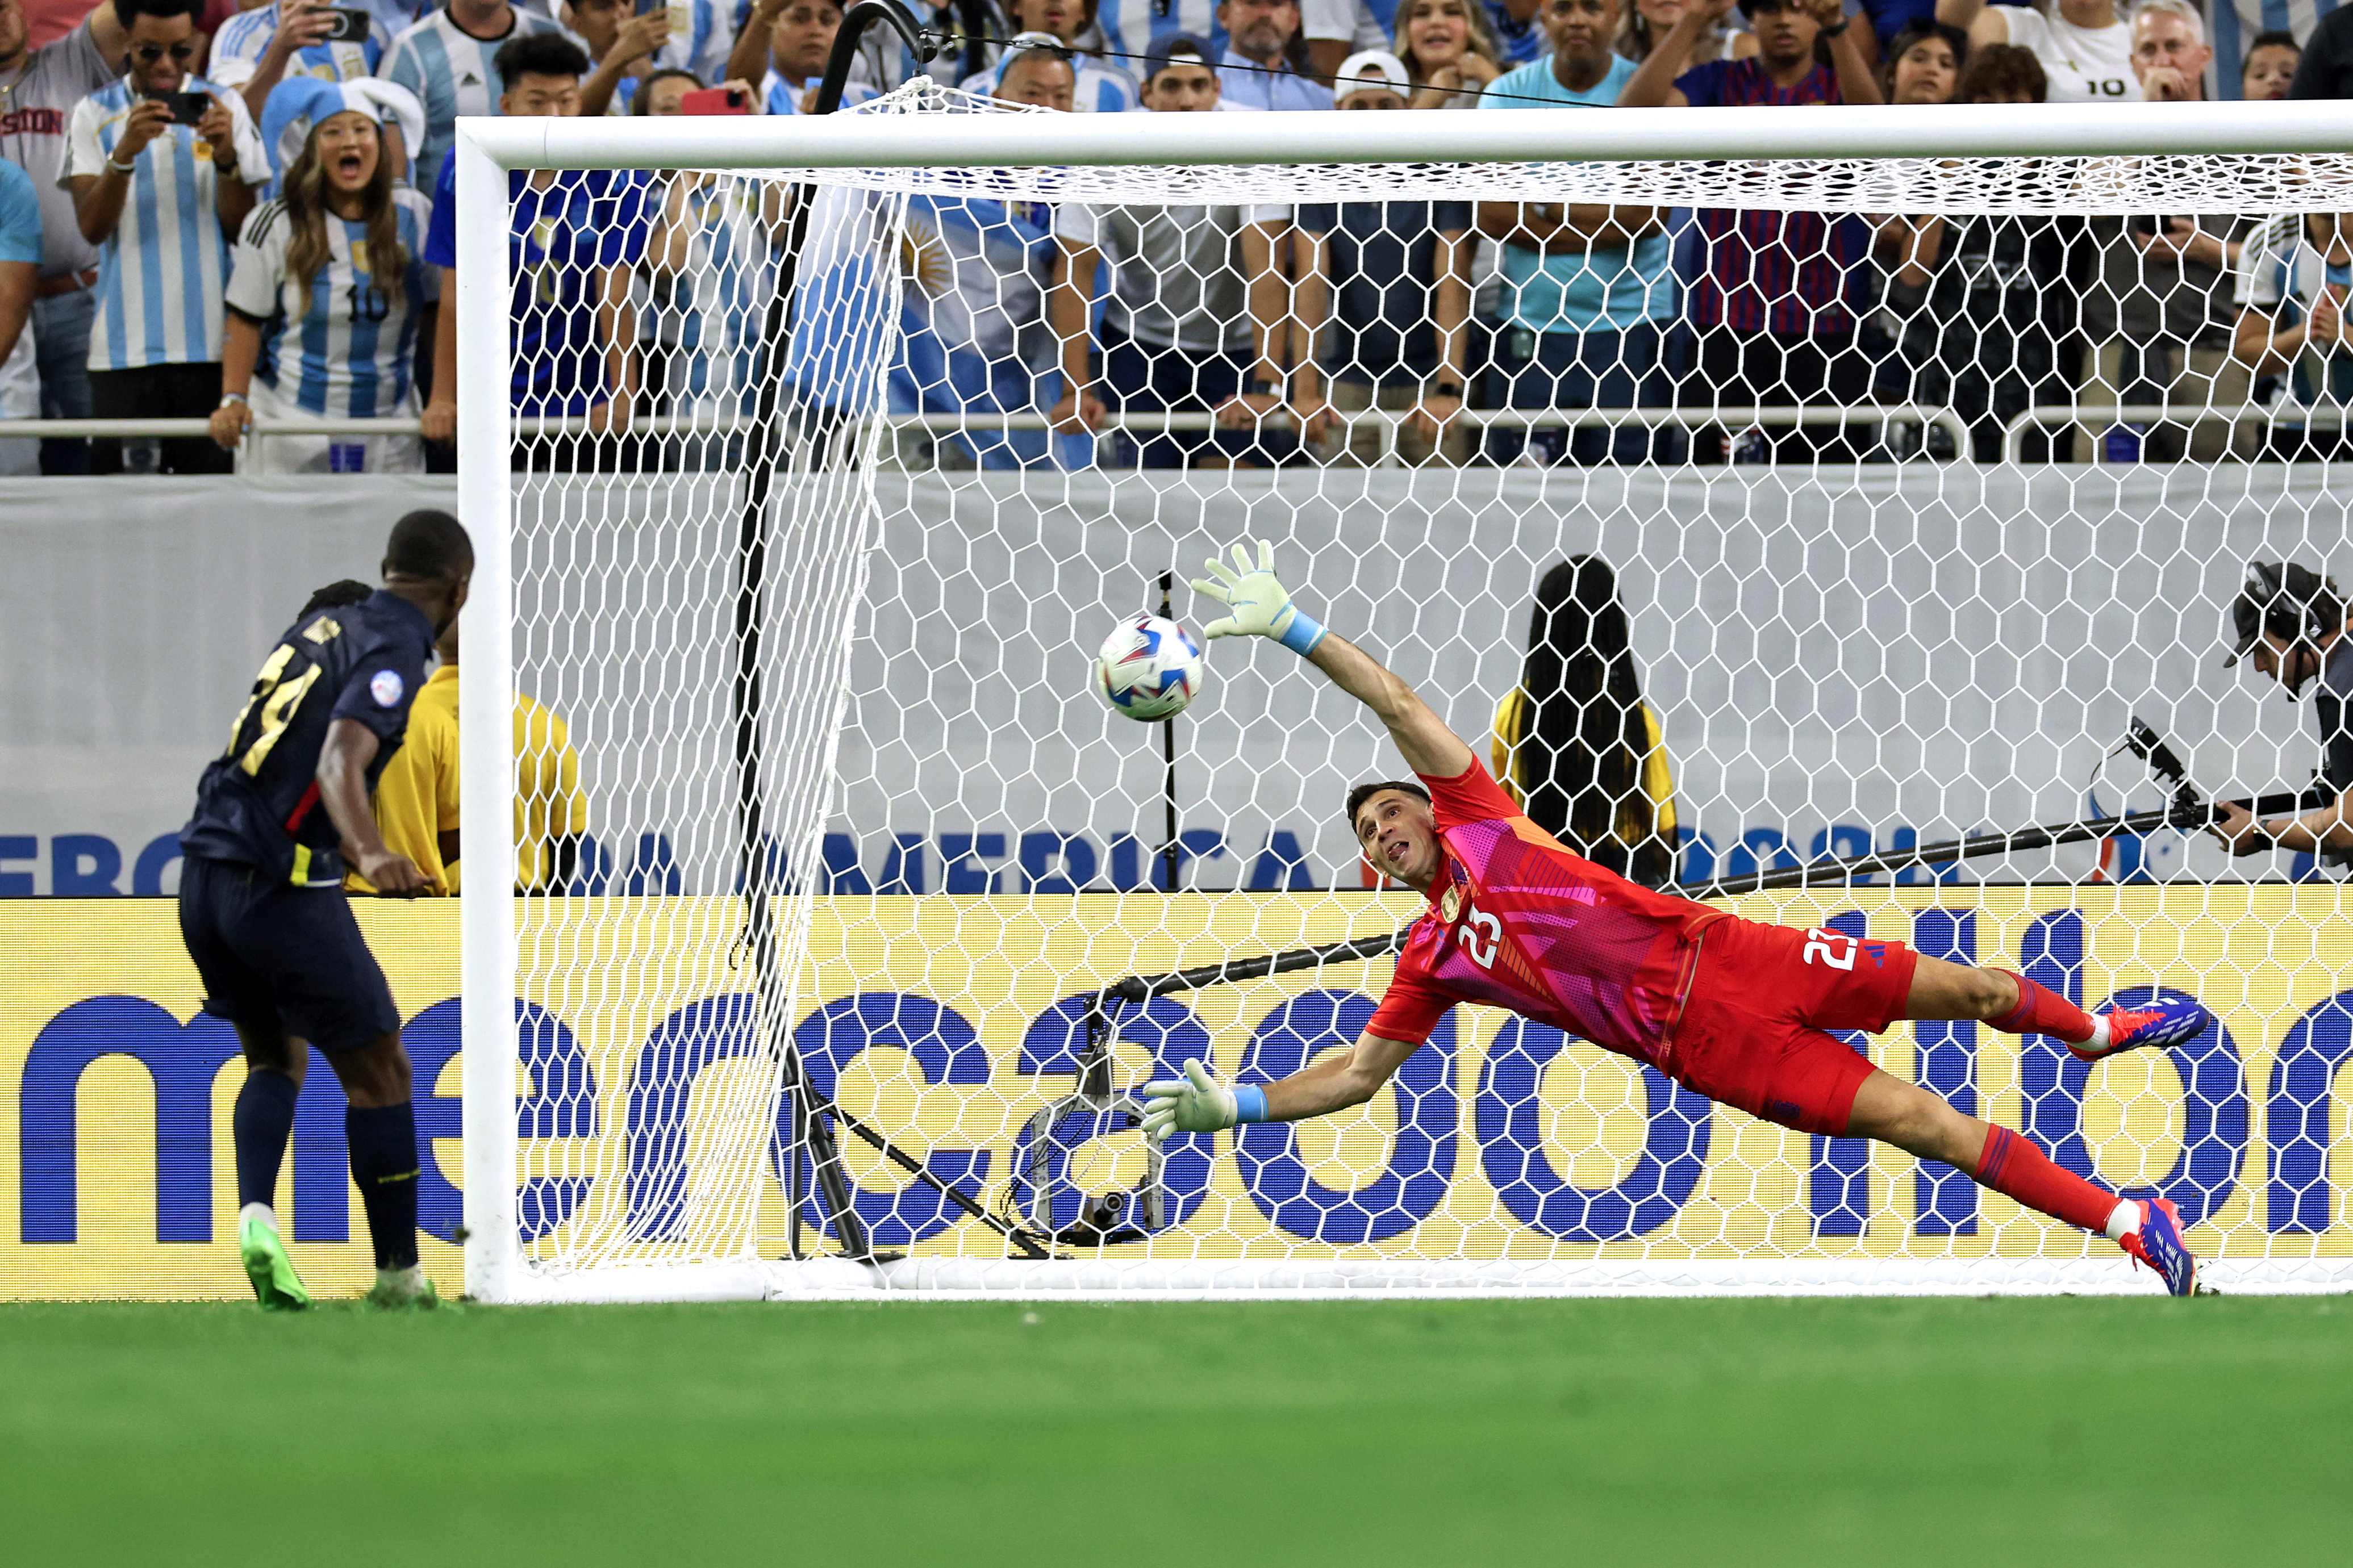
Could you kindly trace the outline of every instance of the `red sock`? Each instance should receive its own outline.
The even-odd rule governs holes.
[[[2094,1022],[2087,1013],[2042,984],[2016,972],[1997,971],[2010,975],[2019,986],[2019,1003],[2010,1013],[1984,1021],[1999,1031],[2017,1034],[2036,1033],[2051,1036],[2069,1043],[2081,1044],[2090,1040],[2094,1033]]]
[[[1973,1179],[2034,1209],[2095,1234],[2105,1234],[2109,1218],[2120,1200],[2056,1164],[2027,1140],[1998,1125],[1990,1129]]]

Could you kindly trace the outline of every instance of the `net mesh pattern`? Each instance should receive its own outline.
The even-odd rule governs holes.
[[[839,1250],[840,1194],[895,1288],[1132,1289],[2147,1289],[2116,1249],[1912,1156],[1714,1107],[1654,1068],[1489,1009],[1462,1006],[1367,1106],[1312,1122],[1175,1139],[1155,1161],[1133,1126],[1136,1087],[1198,1057],[1240,1082],[1275,1079],[1351,1044],[1391,973],[1381,957],[1112,1005],[1097,1064],[1089,1003],[1111,981],[1394,931],[1425,907],[1362,864],[1338,804],[1352,783],[1403,772],[1377,721],[1276,647],[1210,644],[1206,689],[1169,725],[1134,723],[1098,697],[1095,647],[1134,616],[1219,615],[1186,585],[1210,552],[1263,536],[1299,601],[1403,674],[1566,843],[1638,877],[1691,882],[2163,803],[2171,792],[2116,744],[2137,714],[2216,792],[2295,789],[2313,761],[2311,721],[2221,662],[2222,626],[2250,557],[2348,564],[2332,273],[2340,158],[558,174],[518,253],[512,546],[516,687],[556,722],[520,720],[522,1246],[531,1276],[551,1281]],[[2172,1197],[2226,1285],[2342,1289],[2353,1278],[2342,1070],[2349,1035],[2341,889],[2326,858],[2235,859],[2205,840],[2163,831],[1918,867],[1829,889],[1749,895],[1737,913],[2023,972],[2091,1007],[2164,988],[2200,997],[2220,1021],[2190,1044],[2083,1067],[2056,1042],[1971,1023],[1898,1025],[1854,1047],[2111,1187]],[[1000,107],[922,84],[861,111],[944,116]],[[1542,261],[1580,223],[1585,271]]]

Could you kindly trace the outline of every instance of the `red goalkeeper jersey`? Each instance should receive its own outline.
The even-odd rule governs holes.
[[[1690,984],[1701,930],[1727,913],[1641,887],[1576,855],[1525,816],[1475,759],[1465,773],[1451,778],[1421,778],[1431,793],[1437,828],[1447,859],[1430,892],[1431,909],[1413,926],[1394,979],[1367,1027],[1370,1033],[1403,1042],[1423,1042],[1446,1011],[1459,1001],[1493,1005],[1553,1026],[1607,1048],[1660,1066]]]

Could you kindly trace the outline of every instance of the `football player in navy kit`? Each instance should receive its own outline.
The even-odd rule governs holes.
[[[419,1163],[407,1060],[389,986],[359,931],[342,885],[347,865],[385,894],[411,897],[427,885],[416,865],[385,847],[369,801],[374,783],[400,743],[437,636],[455,619],[467,596],[474,553],[465,530],[447,512],[415,511],[395,524],[385,551],[381,590],[344,583],[321,592],[271,648],[232,725],[227,749],[205,770],[194,815],[183,831],[179,912],[184,939],[205,985],[205,1009],[235,1026],[248,1068],[233,1110],[242,1261],[264,1310],[301,1309],[310,1300],[280,1237],[273,1200],[311,1045],[323,1052],[344,1090],[351,1172],[362,1194],[378,1273],[369,1301],[383,1306],[432,1305],[437,1294],[419,1268],[416,1223]]]

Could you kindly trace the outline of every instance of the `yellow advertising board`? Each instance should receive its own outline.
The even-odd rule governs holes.
[[[1795,1134],[1708,1103],[1633,1063],[1487,1009],[1462,1008],[1370,1106],[1325,1121],[1182,1142],[1168,1159],[1169,1228],[1122,1255],[1197,1258],[2083,1258],[2089,1241],[1945,1170],[1857,1142]],[[2026,1132],[2057,1158],[2110,1184],[2172,1196],[2202,1253],[2235,1258],[2353,1259],[2345,1066],[2353,1047],[2353,947],[2340,890],[2327,885],[2062,889],[1922,887],[1758,897],[1737,906],[1750,917],[1905,941],[1936,956],[2021,969],[2089,1005],[2148,984],[2198,995],[2219,1024],[2190,1046],[2082,1068],[2053,1042],[1965,1024],[1901,1025],[1862,1046],[1877,1064]],[[1054,1160],[1059,1195],[1018,1180],[1029,1118],[1071,1089],[1084,996],[1108,980],[1390,929],[1416,906],[1370,894],[821,899],[797,998],[795,1037],[814,1082],[987,1206],[1039,1219],[1072,1195],[1132,1186],[1144,1163],[1134,1132],[1081,1130]],[[205,1016],[168,900],[0,902],[0,1298],[198,1298],[245,1294],[231,1245],[236,1205],[228,1116],[241,1074],[232,1032]],[[531,1255],[659,1257],[693,1232],[714,1149],[757,1150],[763,1059],[749,1044],[738,903],[674,898],[533,900],[522,908],[522,1210]],[[1114,1079],[1135,1084],[1198,1054],[1243,1081],[1276,1077],[1354,1037],[1388,974],[1380,961],[1170,995],[1121,1016]],[[447,1291],[460,1287],[458,906],[361,902],[360,918],[402,1008],[417,1075],[427,1266]],[[340,1094],[315,1056],[282,1181],[280,1211],[314,1291],[356,1292],[370,1276],[364,1220],[345,1173]],[[876,1244],[922,1256],[1003,1257],[1001,1237],[854,1140],[844,1139],[847,1167]],[[761,1247],[781,1253],[788,1218],[773,1149],[755,1194]]]

